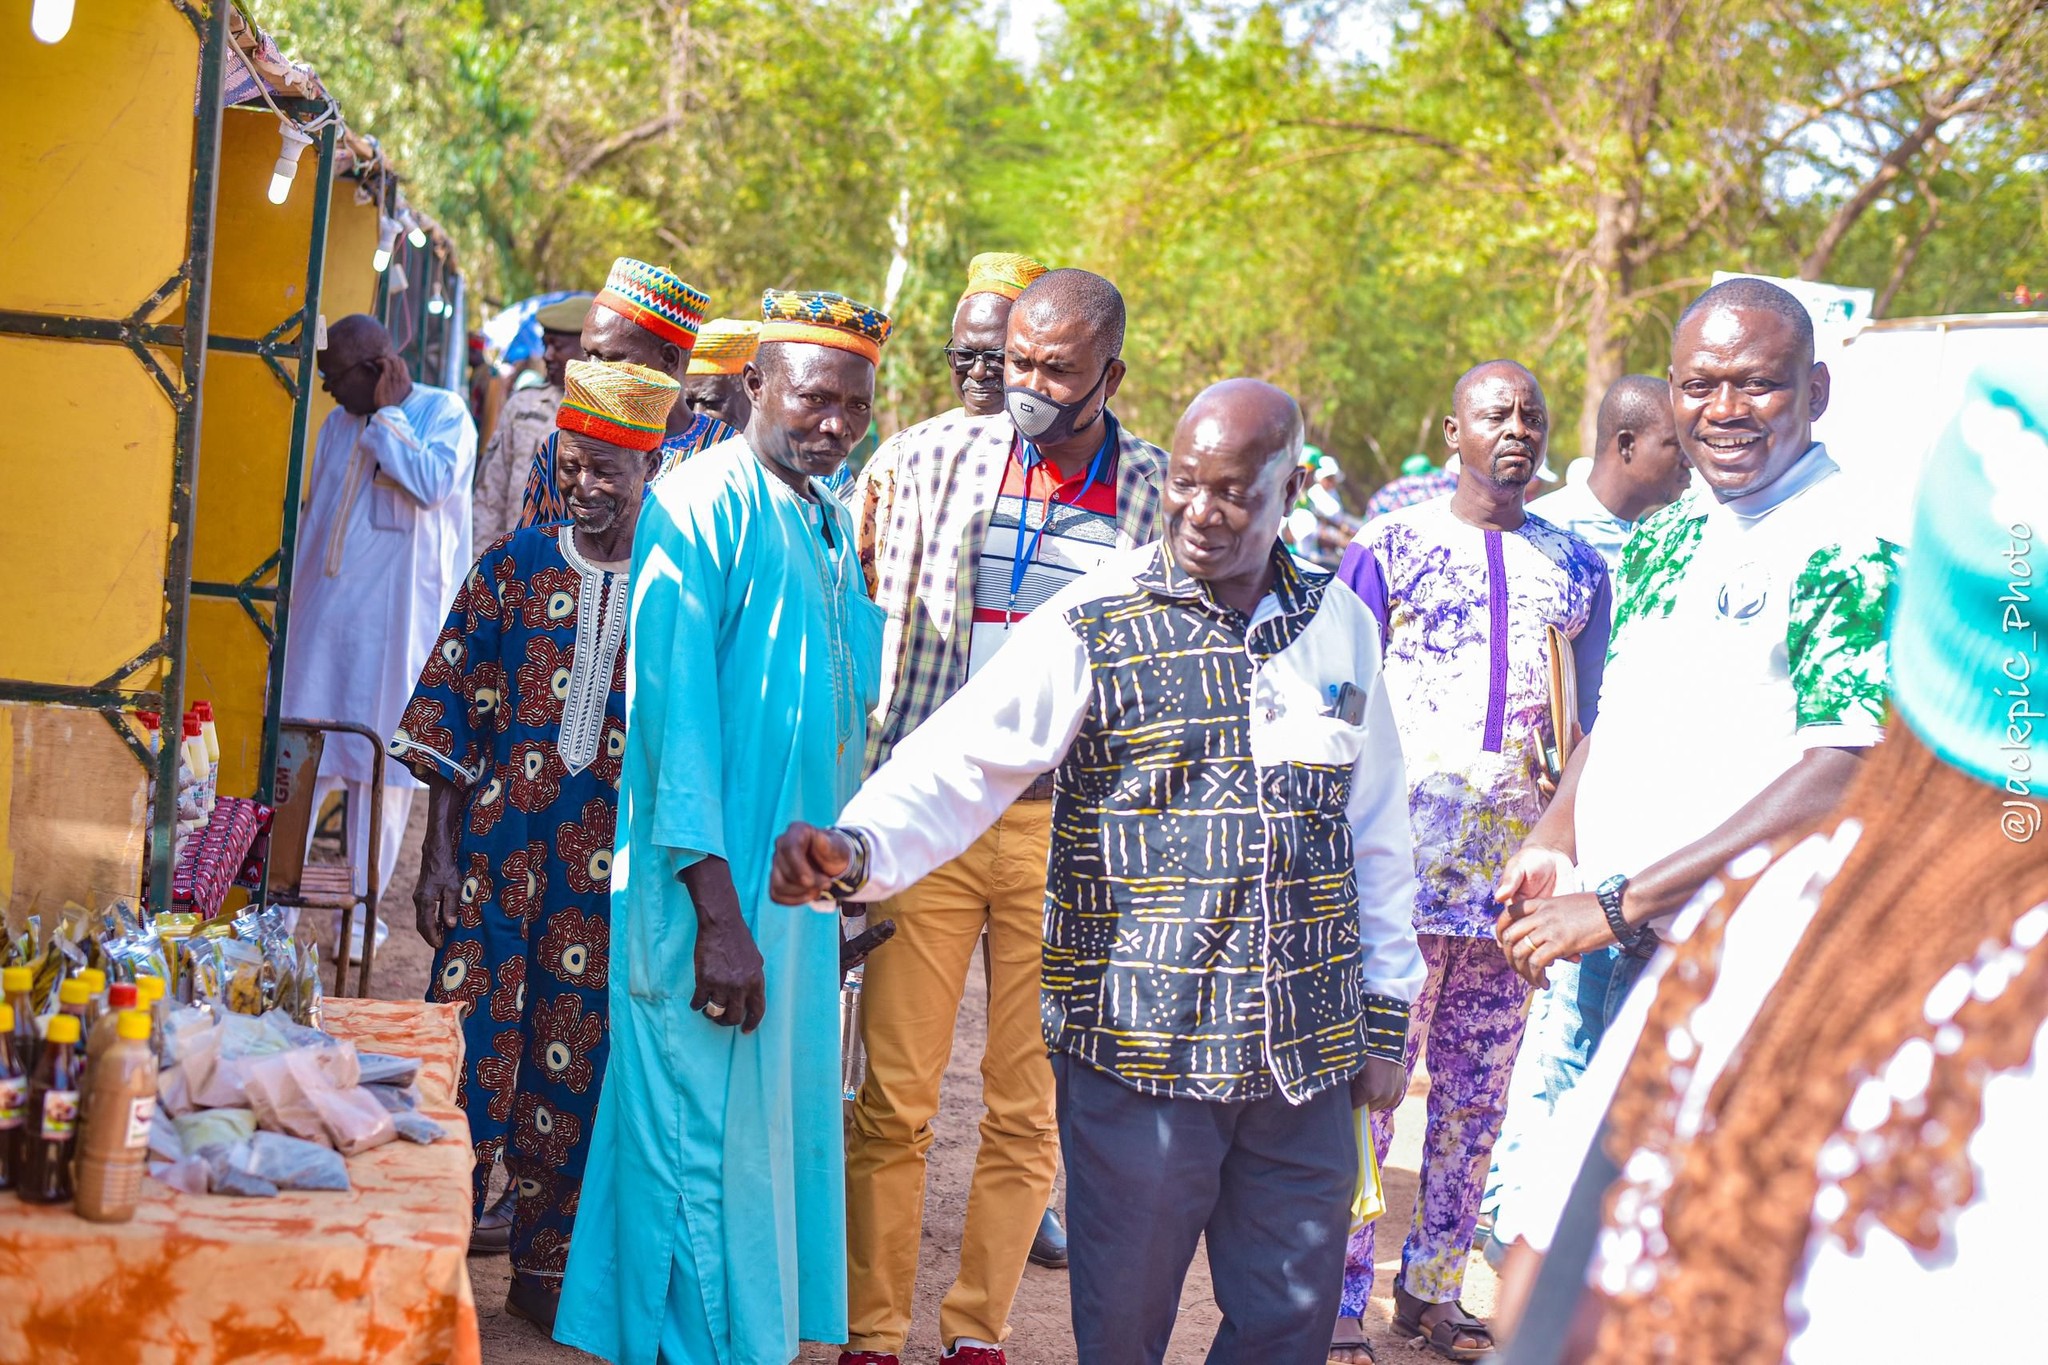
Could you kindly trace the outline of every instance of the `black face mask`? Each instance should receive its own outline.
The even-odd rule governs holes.
[[[1106,381],[1108,367],[1113,361],[1107,362],[1097,380],[1081,398],[1064,405],[1025,386],[1007,385],[1005,389],[1005,407],[1020,433],[1035,445],[1060,444],[1092,426],[1101,416],[1101,411],[1085,425],[1076,426],[1076,419]]]

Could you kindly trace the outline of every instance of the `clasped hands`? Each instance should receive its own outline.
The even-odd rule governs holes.
[[[1547,967],[1560,960],[1577,960],[1582,954],[1614,943],[1614,936],[1597,896],[1589,892],[1558,893],[1575,869],[1571,859],[1557,850],[1525,845],[1505,865],[1494,898],[1503,906],[1496,920],[1496,936],[1513,969],[1534,987],[1548,985]]]

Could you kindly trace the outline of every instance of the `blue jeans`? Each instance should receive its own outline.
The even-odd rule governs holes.
[[[1535,996],[1510,1083],[1507,1113],[1482,1202],[1482,1212],[1500,1220],[1503,1203],[1510,1198],[1516,1185],[1544,1173],[1515,1170],[1528,1136],[1549,1118],[1561,1098],[1584,1074],[1599,1043],[1646,965],[1646,959],[1630,957],[1617,946],[1585,953],[1578,963],[1558,962],[1549,969],[1550,984]],[[1569,1171],[1555,1174],[1555,1178],[1570,1179]]]

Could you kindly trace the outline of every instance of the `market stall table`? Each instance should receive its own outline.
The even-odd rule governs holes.
[[[323,1009],[326,1030],[367,1050],[421,1058],[420,1109],[447,1129],[447,1138],[428,1146],[393,1141],[348,1160],[351,1192],[284,1192],[272,1199],[185,1195],[151,1180],[133,1222],[107,1225],[83,1221],[67,1206],[37,1208],[0,1193],[0,1360],[175,1365],[220,1361],[339,1365],[361,1362],[480,1363],[477,1317],[467,1271],[471,1154],[466,1123],[453,1098],[462,1038],[454,1005],[329,998]]]

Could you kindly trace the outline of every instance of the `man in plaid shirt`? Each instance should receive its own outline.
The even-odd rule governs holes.
[[[1108,408],[1123,378],[1124,300],[1107,279],[1071,268],[1042,274],[1019,294],[1010,312],[1004,346],[1005,411],[979,416],[959,408],[900,433],[872,462],[877,473],[853,504],[862,511],[862,558],[873,564],[875,601],[886,611],[881,698],[868,749],[871,770],[1002,648],[1012,627],[1067,584],[1114,554],[1157,538],[1164,451],[1125,432]],[[910,1319],[920,1240],[926,1154],[966,974],[976,942],[987,929],[990,990],[981,1136],[956,1281],[941,1306],[940,1333],[949,1360],[1001,1365],[1010,1308],[1057,1171],[1054,1087],[1040,1022],[1039,989],[1051,808],[1050,776],[1034,783],[967,852],[896,897],[887,910],[899,932],[865,967],[862,1033],[869,1063],[848,1135],[849,1340],[840,1365],[898,1365]]]

